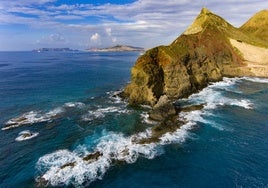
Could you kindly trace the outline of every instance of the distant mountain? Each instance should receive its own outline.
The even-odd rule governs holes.
[[[35,49],[31,51],[38,52],[50,52],[54,51],[59,52],[66,52],[73,51],[77,51],[79,50],[75,50],[68,48],[38,48],[40,49]]]
[[[130,51],[145,51],[145,49],[140,47],[136,47],[124,45],[116,45],[116,46],[104,48],[95,48],[87,49],[87,51],[103,52],[115,52]]]

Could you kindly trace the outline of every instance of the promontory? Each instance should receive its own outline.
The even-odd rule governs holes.
[[[160,106],[168,101],[173,101],[180,98],[186,97],[195,92],[205,87],[211,82],[220,81],[223,77],[252,76],[268,77],[268,10],[264,10],[257,13],[248,21],[239,28],[233,26],[222,18],[214,14],[206,8],[203,8],[200,13],[191,25],[173,42],[167,46],[159,46],[146,51],[145,55],[140,56],[131,71],[131,81],[126,87],[123,94],[129,101],[131,105],[147,104],[155,108]]]

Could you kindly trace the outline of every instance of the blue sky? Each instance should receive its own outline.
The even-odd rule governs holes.
[[[235,0],[165,0],[166,1],[157,0],[76,0],[0,0],[0,51],[30,50],[43,47],[69,47],[75,49],[84,49],[94,47],[103,47],[112,46],[118,44],[123,44],[150,48],[159,45],[166,45],[170,43],[189,26],[204,6],[222,17],[235,26],[239,27],[255,13],[261,10],[268,8],[268,0],[245,0],[241,1]]]

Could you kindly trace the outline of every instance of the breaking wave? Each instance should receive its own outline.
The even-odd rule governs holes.
[[[45,185],[50,185],[55,186],[63,184],[67,185],[71,184],[75,186],[81,185],[85,182],[89,183],[98,179],[102,179],[103,176],[109,168],[113,163],[115,161],[123,161],[127,163],[133,163],[137,160],[140,155],[146,158],[151,159],[158,155],[160,155],[162,150],[159,148],[159,144],[154,143],[148,144],[140,144],[136,142],[138,140],[142,138],[146,137],[150,135],[149,131],[127,137],[122,134],[118,134],[111,132],[104,136],[99,139],[99,142],[96,146],[93,152],[86,151],[86,146],[81,146],[77,148],[81,149],[72,152],[67,150],[60,150],[50,154],[44,156],[39,159],[36,166],[38,170],[42,175],[37,178],[37,182],[45,182]],[[96,156],[94,157],[88,157],[90,156]]]
[[[6,122],[4,127],[2,127],[2,130],[7,130],[13,128],[19,127],[23,125],[35,124],[37,123],[48,122],[53,120],[57,118],[62,116],[68,109],[77,108],[81,109],[81,108],[85,107],[85,104],[80,102],[67,102],[69,103],[65,103],[63,106],[55,108],[47,112],[37,111],[33,111],[27,112],[17,117],[11,119]]]
[[[18,141],[23,141],[31,139],[37,136],[38,136],[39,133],[37,132],[30,132],[29,130],[25,130],[25,131],[20,132],[18,136],[15,140]]]
[[[89,110],[86,115],[85,113],[82,117],[82,120],[85,121],[92,121],[97,119],[101,119],[105,117],[108,114],[114,113],[119,114],[127,114],[131,112],[130,110],[126,109],[124,108],[126,107],[111,107],[101,108],[99,107],[98,109],[94,110]]]

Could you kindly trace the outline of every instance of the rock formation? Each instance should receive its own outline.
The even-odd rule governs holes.
[[[236,28],[227,22],[222,18],[214,14],[204,7],[190,27],[172,43],[168,46],[161,46],[148,50],[145,54],[138,58],[137,62],[131,71],[131,83],[125,89],[123,95],[128,98],[131,105],[145,104],[150,105],[156,109],[165,109],[165,104],[164,100],[169,103],[175,99],[185,97],[207,86],[209,82],[219,81],[225,76],[229,77],[240,76],[265,76],[265,73],[258,75],[258,71],[253,71],[246,61],[239,47],[235,46],[231,41],[238,43],[245,44],[263,49],[264,54],[268,53],[267,32],[268,34],[267,25],[268,11],[262,11],[256,15],[240,28]],[[171,112],[169,104],[167,113]],[[157,119],[159,115],[155,114],[153,115]],[[257,27],[258,31],[251,29]],[[266,20],[264,25],[261,20]],[[259,28],[258,23],[262,23]],[[266,74],[268,77],[268,68]]]

